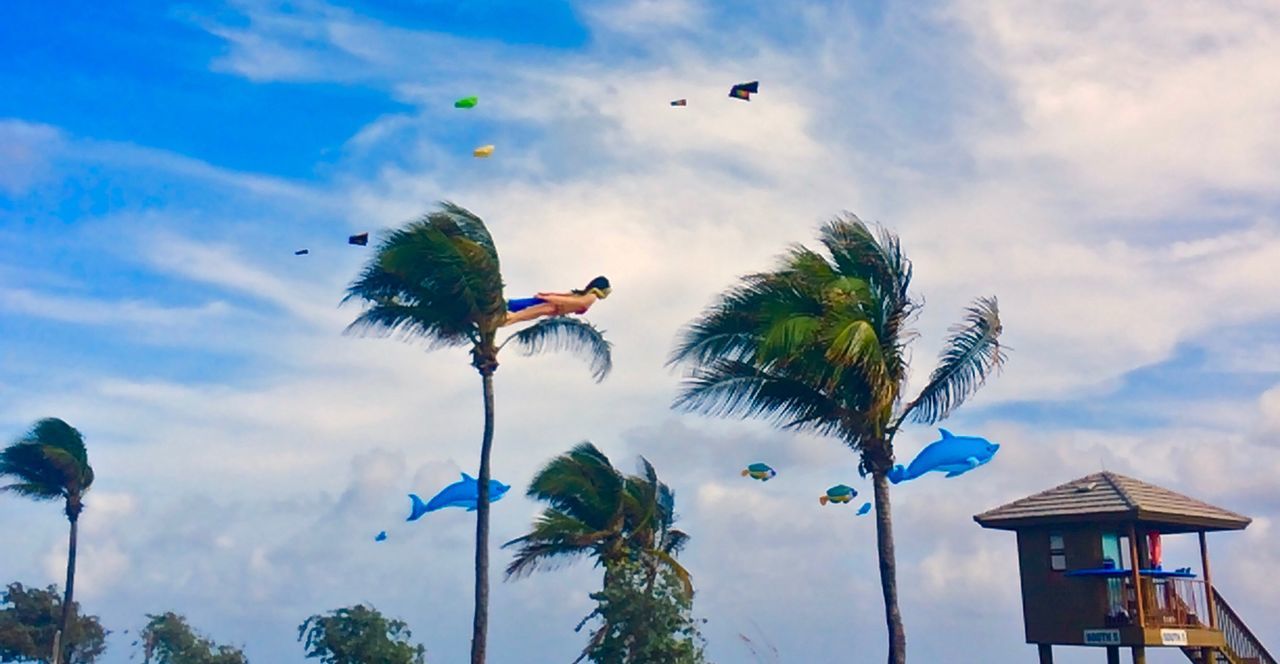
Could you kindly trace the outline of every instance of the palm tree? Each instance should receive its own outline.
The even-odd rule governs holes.
[[[497,249],[484,222],[470,211],[445,201],[439,209],[388,234],[349,289],[343,303],[358,298],[368,306],[349,327],[347,331],[425,341],[428,349],[470,346],[471,363],[483,379],[484,427],[479,466],[475,569],[475,608],[472,643],[472,664],[485,662],[488,595],[488,545],[490,456],[493,440],[494,416],[493,375],[497,368],[499,351],[512,341],[527,356],[546,350],[572,350],[588,357],[594,378],[600,382],[611,369],[611,346],[593,325],[570,317],[549,317],[517,332],[498,345],[495,337],[507,314]]]
[[[72,614],[75,568],[76,564],[78,519],[84,507],[82,498],[94,481],[94,473],[88,461],[82,433],[61,419],[47,418],[37,422],[28,433],[0,452],[0,478],[11,478],[14,482],[0,487],[0,492],[9,492],[38,501],[64,500],[64,513],[70,522],[69,544],[65,587],[61,610],[60,629],[63,641],[59,648],[58,659],[68,662],[72,644],[69,638],[69,622]]]
[[[683,331],[669,362],[693,365],[674,407],[707,414],[759,416],[787,429],[835,436],[859,456],[859,472],[873,477],[881,580],[889,638],[889,663],[905,663],[905,637],[898,605],[888,474],[894,463],[894,437],[906,420],[931,424],[944,419],[1000,367],[1005,357],[998,341],[1002,331],[996,298],[978,298],[967,310],[962,322],[952,328],[936,369],[918,396],[904,403],[901,395],[908,376],[907,346],[915,335],[908,327],[920,305],[908,295],[912,269],[895,235],[882,229],[877,234],[855,216],[847,213],[823,225],[819,238],[826,254],[798,245],[789,249],[775,270],[745,276]]]
[[[658,479],[655,469],[647,459],[640,458],[640,474],[627,476],[614,467],[606,456],[590,442],[583,442],[547,463],[532,480],[527,496],[549,504],[534,522],[531,532],[504,544],[504,548],[516,547],[516,554],[506,571],[508,580],[529,575],[535,571],[553,569],[580,556],[594,556],[597,565],[604,568],[603,586],[607,591],[614,582],[616,565],[625,561],[639,561],[645,568],[646,592],[651,592],[663,567],[682,583],[685,596],[691,598],[693,591],[690,574],[675,558],[689,540],[688,534],[674,527],[674,492]],[[608,632],[608,625],[603,625],[591,638],[584,655]]]
[[[591,442],[584,442],[550,461],[532,480],[526,495],[549,505],[535,521],[531,532],[504,544],[504,548],[516,547],[516,555],[505,571],[508,579],[526,576],[535,571],[553,569],[583,555],[595,556],[597,566],[605,567],[605,582],[607,586],[611,562],[639,557],[670,568],[691,593],[692,587],[689,574],[674,558],[688,541],[688,534],[674,528],[674,494],[666,484],[659,481],[652,465],[641,456],[641,475],[624,476]]]

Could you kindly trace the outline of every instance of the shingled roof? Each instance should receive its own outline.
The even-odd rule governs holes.
[[[975,516],[975,521],[986,528],[1013,530],[1029,526],[1063,523],[1098,522],[1134,522],[1156,527],[1163,532],[1234,530],[1244,529],[1251,522],[1250,518],[1194,499],[1164,488],[1111,472],[1099,472],[1012,502]]]

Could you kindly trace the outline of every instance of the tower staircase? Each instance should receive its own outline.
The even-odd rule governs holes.
[[[1267,651],[1258,638],[1254,635],[1217,590],[1213,587],[1214,611],[1218,627],[1223,633],[1226,644],[1224,649],[1215,651],[1216,655],[1212,662],[1206,662],[1200,648],[1182,648],[1183,652],[1191,662],[1198,664],[1280,664],[1278,660]]]

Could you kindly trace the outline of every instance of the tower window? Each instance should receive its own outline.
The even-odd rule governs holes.
[[[1066,570],[1065,542],[1061,533],[1050,533],[1049,539],[1050,545],[1050,556],[1051,570],[1056,571],[1062,571]]]

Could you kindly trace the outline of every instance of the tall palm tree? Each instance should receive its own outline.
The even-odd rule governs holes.
[[[547,350],[569,350],[587,356],[595,379],[600,382],[611,369],[611,346],[593,325],[570,317],[549,317],[517,332],[499,344],[495,338],[507,312],[496,245],[483,221],[469,210],[445,201],[438,209],[388,234],[348,290],[343,302],[360,299],[368,306],[348,328],[348,332],[359,332],[424,341],[429,349],[448,347],[470,347],[471,363],[483,379],[484,425],[479,468],[475,568],[475,606],[471,655],[473,664],[484,664],[486,649],[488,593],[488,546],[490,455],[493,441],[494,417],[493,375],[498,367],[498,352],[511,342],[527,355]]]
[[[508,580],[528,575],[535,571],[553,569],[580,556],[592,556],[604,571],[603,586],[606,591],[614,584],[618,566],[625,561],[639,561],[645,570],[645,591],[651,594],[661,571],[669,570],[682,584],[685,596],[691,598],[693,591],[691,575],[675,558],[689,540],[687,533],[675,528],[674,495],[669,486],[659,480],[653,465],[641,456],[639,475],[623,475],[591,442],[583,442],[549,462],[535,476],[527,492],[528,497],[550,504],[535,521],[531,532],[504,544],[504,548],[516,546],[516,554],[506,571]],[[604,623],[591,637],[579,660],[607,635],[610,626]]]
[[[9,492],[38,501],[64,500],[64,512],[70,525],[66,578],[60,623],[62,638],[59,659],[67,662],[73,645],[69,637],[69,623],[72,613],[77,547],[78,519],[84,507],[83,497],[94,481],[94,472],[88,461],[82,433],[62,420],[55,418],[46,418],[37,422],[28,433],[0,452],[0,478],[10,478],[14,482],[0,487],[0,492]]]
[[[937,366],[919,395],[904,404],[902,392],[908,377],[907,347],[915,335],[908,327],[920,305],[908,295],[912,270],[896,236],[882,229],[877,234],[853,214],[845,214],[823,225],[818,236],[826,254],[798,245],[789,249],[774,270],[745,276],[683,331],[669,362],[691,364],[691,373],[675,403],[676,408],[709,414],[759,416],[788,429],[834,436],[859,455],[859,472],[873,478],[880,572],[889,638],[889,663],[905,663],[905,636],[898,604],[888,475],[894,464],[894,437],[906,420],[930,424],[944,419],[1000,367],[1005,357],[998,341],[1002,331],[996,298],[978,298],[967,310],[962,322],[952,328]]]

